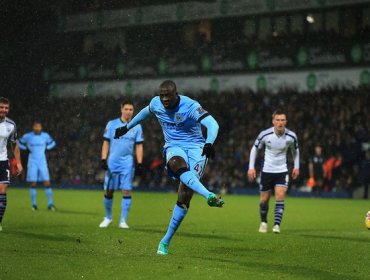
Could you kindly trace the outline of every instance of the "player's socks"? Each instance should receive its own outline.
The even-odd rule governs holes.
[[[121,222],[125,222],[127,221],[127,217],[131,206],[132,198],[131,196],[123,196],[121,204]]]
[[[269,203],[266,203],[260,202],[259,206],[260,210],[260,214],[261,222],[267,223],[267,218],[269,207]]]
[[[205,188],[205,187],[196,176],[193,172],[189,171],[186,171],[180,175],[180,181],[190,188],[194,191],[198,193],[207,199],[208,199],[209,194],[211,194],[212,193]]]
[[[179,202],[177,202],[174,208],[173,212],[168,229],[165,235],[161,241],[160,243],[169,244],[173,236],[177,230],[188,211],[188,209],[189,205],[184,205]]]
[[[46,187],[45,189],[45,193],[47,197],[48,207],[54,206],[53,205],[52,192],[52,188],[50,187]]]
[[[32,207],[35,207],[37,205],[37,201],[36,199],[37,195],[37,191],[35,187],[31,187],[30,190],[30,195],[31,199]]]
[[[113,201],[113,197],[110,197],[104,196],[104,204],[106,212],[106,218],[110,220],[112,219],[112,209]]]
[[[2,221],[6,208],[7,204],[7,195],[5,194],[0,194],[0,223],[1,225]]]
[[[285,202],[283,201],[276,201],[275,205],[275,209],[274,213],[275,215],[275,219],[274,224],[276,225],[280,225],[282,220],[285,204]]]

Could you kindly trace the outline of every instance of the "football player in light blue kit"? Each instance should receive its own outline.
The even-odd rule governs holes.
[[[22,150],[28,150],[29,152],[27,170],[27,175],[26,180],[31,184],[30,193],[32,205],[32,210],[37,210],[36,191],[37,182],[43,182],[48,203],[48,209],[53,211],[57,210],[56,209],[53,203],[52,193],[52,189],[50,183],[50,179],[47,161],[46,157],[45,152],[52,149],[56,146],[55,142],[48,133],[42,131],[43,128],[41,122],[35,121],[33,125],[33,131],[25,134],[19,141],[19,148]]]
[[[143,152],[143,131],[141,125],[132,128],[127,134],[116,139],[114,138],[116,128],[128,123],[133,118],[134,108],[132,101],[123,101],[121,104],[121,117],[113,120],[109,121],[105,129],[101,157],[102,168],[106,170],[104,185],[104,206],[107,214],[98,227],[103,228],[108,227],[112,222],[112,215],[113,195],[115,190],[122,190],[121,215],[119,224],[119,228],[125,229],[129,228],[126,222],[129,211],[131,207],[131,200],[132,182],[134,175],[135,167],[135,163],[133,155],[135,151],[137,164],[136,169],[137,175],[142,170]]]
[[[172,238],[188,211],[193,192],[197,192],[205,198],[209,206],[216,207],[222,207],[224,203],[222,199],[206,189],[204,185],[199,181],[204,172],[208,158],[213,158],[215,154],[213,144],[217,136],[219,127],[215,119],[206,111],[201,106],[198,102],[187,97],[177,93],[176,85],[173,81],[167,80],[160,85],[160,94],[152,99],[149,105],[140,111],[138,115],[126,125],[117,129],[115,137],[119,137],[125,134],[138,124],[152,115],[156,116],[162,128],[165,140],[164,151],[169,175],[180,180],[178,192],[178,200],[174,208],[173,214],[167,232],[159,244],[157,254],[162,255],[168,255],[168,247]],[[207,127],[207,137],[205,140],[202,134],[201,125]]]

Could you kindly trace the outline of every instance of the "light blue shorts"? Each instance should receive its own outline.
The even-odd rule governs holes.
[[[47,164],[41,163],[32,162],[28,162],[27,171],[27,176],[26,181],[29,182],[41,182],[50,181],[49,171],[48,168]]]
[[[111,172],[108,170],[105,175],[104,186],[104,190],[124,190],[131,191],[132,189],[132,183],[134,175],[134,168],[131,168],[124,171],[116,172]]]
[[[190,171],[194,172],[199,180],[205,172],[205,170],[207,163],[207,159],[205,156],[201,156],[203,149],[204,148],[196,146],[193,148],[167,147],[164,151],[164,155],[166,160],[166,166],[168,174],[171,178],[176,179],[175,174],[167,166],[168,161],[175,156],[179,156],[183,158],[187,164]]]

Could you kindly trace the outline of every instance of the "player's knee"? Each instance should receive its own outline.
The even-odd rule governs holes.
[[[287,188],[278,188],[280,189],[276,189],[275,192],[275,198],[280,201],[284,200],[285,199],[286,189]]]
[[[113,198],[113,191],[106,191],[104,195],[105,198],[109,199]]]
[[[184,189],[178,191],[178,201],[185,202],[190,202],[190,199],[191,201],[193,195],[193,191]]]
[[[260,198],[260,202],[263,203],[268,203],[270,199],[270,194],[268,193],[263,193]]]
[[[7,188],[7,186],[5,185],[0,185],[0,194],[6,194]]]
[[[131,191],[129,190],[123,190],[122,193],[123,196],[131,196]]]
[[[174,156],[167,163],[169,168],[175,173],[180,169],[185,168],[187,168],[187,165],[185,161],[182,157],[178,156]]]

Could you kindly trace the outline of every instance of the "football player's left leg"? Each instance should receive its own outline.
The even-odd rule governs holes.
[[[32,206],[32,210],[34,211],[37,210],[37,195],[36,182],[31,182],[30,187],[30,194]]]
[[[48,209],[53,211],[57,210],[56,209],[53,202],[53,197],[51,185],[50,180],[49,171],[47,166],[44,166],[40,168],[39,173],[41,181],[43,181],[43,184],[45,188],[45,193],[47,197]]]
[[[275,215],[274,223],[274,227],[273,231],[277,233],[281,232],[280,231],[280,225],[282,221],[285,205],[285,198],[287,190],[287,187],[283,186],[276,186],[275,189],[275,198],[276,198],[274,215]]]
[[[7,193],[6,195],[7,185],[5,184],[0,184],[0,232],[2,229],[1,225],[3,217],[4,216],[7,204]]]
[[[131,191],[127,190],[123,190],[122,193],[121,212],[121,217],[119,225],[119,228],[125,229],[130,227],[126,224],[127,218],[127,217],[131,207],[132,200]]]
[[[120,188],[122,191],[121,212],[121,216],[119,226],[119,228],[125,229],[129,228],[129,227],[126,222],[127,221],[127,217],[131,207],[132,200],[131,191],[132,187],[132,183],[134,176],[134,169],[130,169],[125,172],[119,176],[119,184]]]
[[[51,189],[50,181],[44,181],[45,193],[47,197],[48,209],[54,211],[56,210],[54,205],[53,202],[52,187]]]

